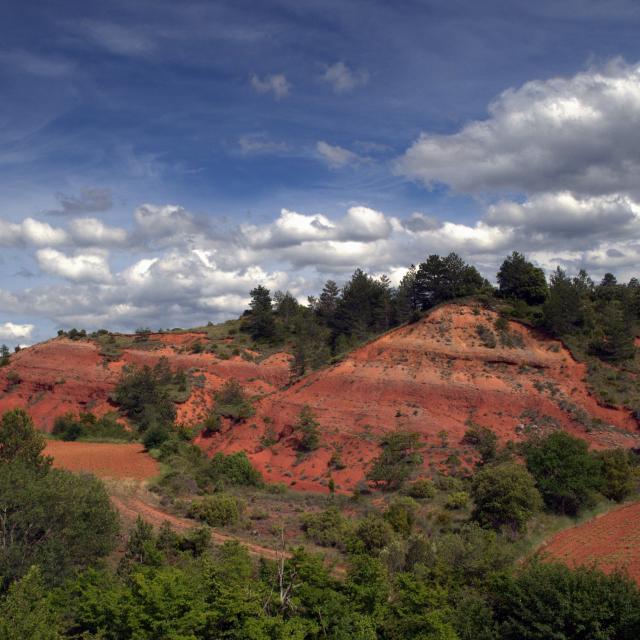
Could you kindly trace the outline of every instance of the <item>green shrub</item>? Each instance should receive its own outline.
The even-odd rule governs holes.
[[[631,495],[636,488],[638,479],[637,472],[631,452],[625,449],[612,449],[599,452],[596,455],[601,467],[602,484],[600,489],[603,495],[609,499],[621,502]]]
[[[215,408],[215,413],[220,416],[231,419],[234,422],[240,422],[254,415],[255,411],[250,401],[239,382],[234,379],[228,379],[215,396],[216,403]]]
[[[83,439],[104,439],[128,441],[135,439],[135,435],[126,429],[122,424],[118,422],[115,414],[109,413],[99,418],[90,413],[81,413],[77,416],[70,412],[55,418],[52,434],[63,440],[68,441]]]
[[[393,500],[383,515],[384,519],[389,523],[396,532],[406,536],[410,533],[413,528],[417,516],[418,504],[410,497],[399,497]]]
[[[298,436],[298,450],[302,452],[310,452],[318,448],[320,439],[319,428],[319,424],[312,410],[308,405],[304,405],[299,414],[298,419],[294,427],[294,431]]]
[[[457,491],[452,493],[446,498],[445,503],[445,507],[450,510],[458,510],[463,509],[467,507],[469,503],[469,494],[464,491]]]
[[[367,474],[367,479],[390,490],[399,488],[411,475],[414,470],[422,463],[423,458],[419,451],[420,447],[419,434],[415,433],[393,433],[382,440],[382,452],[373,462],[372,468]]]
[[[210,464],[210,474],[213,481],[228,485],[257,486],[262,485],[263,481],[261,474],[254,468],[244,452],[238,452],[227,455],[221,452],[217,452],[213,457]]]
[[[415,499],[430,499],[434,497],[436,493],[436,489],[434,483],[427,479],[419,479],[406,486],[405,494]]]
[[[524,444],[524,453],[527,467],[533,477],[545,503],[549,508],[559,513],[575,515],[583,508],[593,502],[593,496],[599,489],[602,482],[600,462],[589,452],[587,442],[559,431],[542,438],[533,439]]]
[[[356,528],[355,536],[367,553],[377,554],[393,540],[394,536],[393,529],[389,523],[381,517],[377,515],[371,515],[359,522]]]
[[[497,346],[497,341],[494,333],[488,326],[481,323],[478,323],[475,328],[476,328],[476,332],[482,343],[485,347],[493,349]]]
[[[347,520],[336,507],[331,507],[325,511],[316,513],[306,514],[302,520],[302,528],[307,538],[320,546],[329,547],[338,547],[344,549],[351,532],[349,524]]]
[[[237,523],[244,510],[244,502],[233,496],[223,493],[219,493],[196,500],[191,503],[189,514],[192,517],[204,522],[210,526],[217,527],[232,525]]]
[[[518,464],[508,462],[500,465],[486,467],[475,475],[472,486],[472,495],[475,504],[473,518],[482,525],[498,529],[504,526],[510,527],[512,531],[524,531],[527,522],[542,506],[542,501],[532,476],[525,468]]]

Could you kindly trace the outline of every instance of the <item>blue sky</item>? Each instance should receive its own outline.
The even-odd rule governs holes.
[[[638,259],[638,166],[640,7],[637,2],[554,1],[274,2],[5,2],[0,10],[0,340],[13,344],[45,338],[61,326],[126,328],[185,325],[232,316],[241,311],[254,280],[303,296],[316,290],[328,276],[342,282],[357,265],[398,278],[404,268],[432,252],[458,251],[491,276],[500,260],[510,249],[522,249],[546,269],[586,267],[596,275],[609,268],[630,276]]]

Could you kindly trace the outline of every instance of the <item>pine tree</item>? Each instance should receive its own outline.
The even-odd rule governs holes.
[[[268,289],[260,285],[249,292],[252,299],[250,304],[251,312],[246,324],[249,332],[254,340],[268,340],[274,337],[275,331],[275,322],[270,293]]]

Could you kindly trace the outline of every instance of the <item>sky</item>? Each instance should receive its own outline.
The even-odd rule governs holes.
[[[398,282],[410,264],[424,260],[429,254],[456,251],[492,280],[503,257],[518,249],[544,269],[588,270],[595,279],[612,270],[623,279],[640,275],[640,5],[636,0],[396,0],[126,1],[5,1],[0,4],[0,341],[12,346],[47,339],[60,328],[112,329],[189,327],[237,316],[246,308],[249,292],[256,284],[291,292],[302,301],[330,278],[344,284],[356,267]]]

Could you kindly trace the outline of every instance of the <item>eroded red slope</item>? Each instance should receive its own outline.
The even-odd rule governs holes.
[[[119,360],[110,361],[102,356],[97,345],[89,340],[73,340],[58,338],[22,350],[11,356],[10,366],[0,368],[0,413],[12,408],[21,407],[29,411],[38,427],[49,432],[56,417],[67,412],[91,411],[98,416],[115,409],[109,402],[109,395],[115,387],[125,364],[153,365],[165,355],[174,369],[180,368],[192,373],[194,378],[191,395],[188,401],[178,406],[178,421],[184,423],[196,422],[204,417],[213,403],[213,393],[229,378],[233,377],[241,381],[250,393],[267,393],[284,385],[289,377],[287,356],[277,354],[259,363],[249,361],[239,356],[224,360],[210,353],[196,354],[185,352],[184,347],[203,338],[199,333],[161,334],[149,336],[156,346],[152,349],[132,348],[124,349]],[[11,378],[18,375],[21,381],[16,385]]]
[[[638,446],[637,424],[628,412],[600,407],[585,387],[585,366],[574,361],[569,352],[557,341],[546,339],[513,322],[508,330],[521,344],[521,348],[485,347],[476,330],[479,323],[491,328],[497,317],[493,312],[461,305],[449,305],[438,309],[417,323],[396,330],[353,352],[337,365],[308,376],[285,390],[262,399],[255,418],[240,425],[227,426],[221,433],[199,440],[199,444],[211,452],[245,450],[268,479],[314,490],[326,485],[330,475],[340,490],[352,489],[364,476],[372,460],[379,452],[380,437],[389,432],[407,430],[420,433],[425,444],[425,468],[440,464],[452,453],[469,463],[474,453],[460,442],[470,420],[493,429],[503,441],[520,439],[527,430],[561,428],[590,441],[595,447]],[[309,405],[315,413],[322,429],[321,448],[300,460],[295,450],[296,436],[291,432],[302,406]],[[602,422],[593,429],[577,416],[581,408]],[[340,457],[344,469],[331,468],[331,458]],[[265,441],[276,439],[277,444],[265,447]]]

